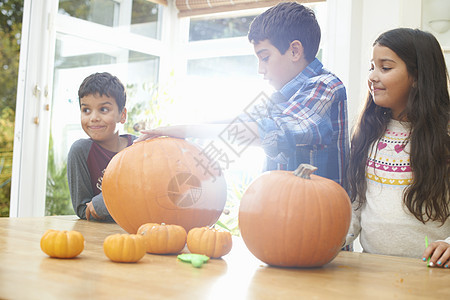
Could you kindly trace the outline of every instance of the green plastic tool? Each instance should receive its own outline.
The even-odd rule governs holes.
[[[209,260],[209,257],[205,255],[197,254],[193,254],[189,253],[187,254],[181,254],[177,256],[178,259],[184,262],[186,262],[191,263],[194,267],[199,268],[205,263]]]

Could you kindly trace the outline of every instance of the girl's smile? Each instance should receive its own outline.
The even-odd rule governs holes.
[[[377,86],[372,85],[371,91],[372,89],[372,94],[376,94],[380,92],[380,91],[384,91],[386,89],[379,87],[375,87]]]

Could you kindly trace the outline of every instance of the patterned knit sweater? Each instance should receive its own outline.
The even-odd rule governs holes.
[[[412,175],[409,158],[410,147],[406,140],[409,136],[408,123],[402,123],[392,119],[382,139],[375,143],[368,157],[366,169],[367,190],[366,197],[367,201],[360,209],[356,210],[356,202],[353,208],[352,221],[346,243],[350,244],[359,235],[363,252],[387,255],[421,258],[425,247],[425,236],[427,236],[430,243],[437,240],[444,240],[450,244],[450,218],[443,226],[438,222],[427,222],[423,224],[414,217],[403,203],[402,196],[404,189],[411,181]]]

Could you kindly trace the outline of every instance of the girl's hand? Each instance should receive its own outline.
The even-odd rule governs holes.
[[[430,244],[425,250],[422,259],[425,263],[430,256],[429,266],[436,267],[443,267],[449,269],[450,267],[450,244],[442,241],[438,241]]]

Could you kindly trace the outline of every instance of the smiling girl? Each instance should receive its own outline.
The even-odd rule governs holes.
[[[349,184],[348,188],[353,204],[352,222],[346,244],[350,244],[358,235],[364,252],[379,254],[420,258],[425,261],[430,257],[430,265],[447,268],[450,266],[450,242],[449,153],[450,138],[448,133],[449,111],[448,75],[441,47],[433,35],[419,30],[400,28],[382,33],[374,43],[368,79],[369,94],[357,125],[353,133],[351,143],[351,153],[348,171]],[[425,248],[425,237],[432,242]]]

